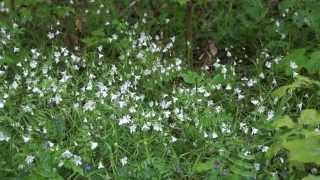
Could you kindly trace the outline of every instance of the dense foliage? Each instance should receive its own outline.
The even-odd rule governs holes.
[[[319,179],[320,152],[320,1],[316,0],[160,0],[153,1],[141,0],[6,0],[0,2],[0,173],[0,179],[198,179]]]

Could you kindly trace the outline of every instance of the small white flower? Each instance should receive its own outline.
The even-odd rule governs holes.
[[[297,105],[297,106],[301,112],[303,104],[302,102],[298,104]]]
[[[7,141],[8,142],[10,138],[10,137],[5,134],[4,133],[0,131],[0,142],[3,141]]]
[[[249,151],[245,151],[244,154],[244,156],[247,156],[251,154]]]
[[[56,94],[52,99],[51,97],[51,101],[58,105],[58,103],[59,105],[62,100],[61,96],[58,94]]]
[[[137,126],[135,125],[133,125],[129,127],[130,131],[130,133],[132,133],[136,132],[136,130]]]
[[[82,160],[80,156],[74,155],[72,160],[74,161],[72,162],[76,163],[74,164],[78,166],[82,164]]]
[[[34,69],[37,67],[37,62],[33,60],[33,61],[30,62],[30,66],[33,70]]]
[[[227,57],[231,57],[232,55],[230,51],[227,52]]]
[[[104,168],[104,166],[101,161],[100,161],[98,165],[98,169],[100,169]]]
[[[153,129],[156,131],[162,132],[162,125],[159,123],[154,123],[153,125]]]
[[[207,138],[208,136],[208,135],[205,131],[204,133],[204,138]]]
[[[290,63],[290,67],[293,69],[297,69],[298,67],[298,66],[295,62],[291,61]]]
[[[125,166],[128,162],[128,158],[126,157],[124,157],[120,159],[120,164],[121,162],[122,166]]]
[[[265,66],[270,69],[272,65],[272,63],[268,61],[265,63]]]
[[[65,158],[69,159],[70,158],[74,155],[68,150],[66,150],[66,151],[62,153],[62,157]]]
[[[95,108],[96,102],[92,101],[94,100],[90,100],[88,101],[84,104],[83,109],[86,111],[93,111]]]
[[[274,117],[274,112],[272,111],[268,111],[267,118],[268,122],[269,121]]]
[[[35,157],[31,155],[28,155],[25,160],[25,162],[29,165],[34,161]]]
[[[245,96],[241,94],[238,94],[238,100],[241,100],[245,98]]]
[[[91,150],[92,150],[96,149],[98,147],[98,143],[96,142],[91,142],[91,148],[90,146]]]
[[[254,128],[252,128],[252,130],[251,134],[254,135],[258,133],[258,129]]]
[[[131,117],[128,115],[124,116],[123,117],[119,119],[119,125],[127,124],[131,122]]]
[[[49,39],[53,39],[55,36],[55,34],[51,32],[49,32],[47,36],[48,36]]]
[[[227,90],[231,90],[232,88],[230,84],[228,84],[225,89]]]
[[[31,138],[28,136],[22,136],[23,138],[24,143],[25,143],[29,142]]]
[[[269,149],[269,147],[267,146],[263,146],[261,150],[263,152],[267,152]]]
[[[16,53],[20,51],[20,48],[14,47],[13,52]]]
[[[255,99],[252,99],[251,102],[253,105],[258,105],[259,103],[259,101]]]
[[[258,163],[256,163],[254,164],[256,171],[259,171],[260,169],[260,164]]]
[[[4,106],[5,102],[2,100],[0,100],[0,109],[4,108]]]
[[[97,47],[99,48],[97,48],[100,53],[103,49],[103,46],[101,45],[99,46]]]
[[[259,106],[257,110],[259,113],[263,113],[265,110],[265,106]]]
[[[173,136],[171,136],[171,142],[173,142],[173,143],[177,141],[177,138]]]
[[[64,164],[63,160],[62,162],[61,160],[58,164],[58,167],[62,167]]]
[[[212,134],[212,138],[215,139],[218,137],[217,133],[213,132]]]

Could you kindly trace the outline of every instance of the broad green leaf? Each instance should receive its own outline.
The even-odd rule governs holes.
[[[276,155],[282,148],[282,146],[280,142],[275,142],[277,143],[273,143],[270,147],[268,151],[266,152],[266,156],[269,160],[270,159]]]
[[[292,75],[293,69],[290,67],[290,63],[294,63],[298,66],[296,70],[295,68],[295,71],[299,71],[305,64],[308,58],[307,59],[306,53],[307,49],[306,48],[302,48],[300,49],[296,49],[291,52],[276,66],[276,70],[284,72],[288,75]]]
[[[319,180],[320,178],[320,176],[318,176],[308,175],[308,176],[303,178],[302,180]]]
[[[212,81],[213,84],[222,84],[226,82],[226,81],[222,74],[218,74],[214,76],[211,81]]]
[[[286,142],[283,142],[283,147],[287,149],[289,152],[289,160],[294,162],[303,163],[313,163],[320,164],[320,136],[312,136],[302,139],[291,140]]]
[[[314,125],[316,125],[320,124],[320,114],[317,110],[313,109],[307,109],[302,111],[300,116],[298,120],[299,122],[299,124]]]
[[[91,33],[93,36],[105,37],[105,33],[103,29],[98,29],[94,31]]]
[[[286,127],[290,129],[295,127],[296,125],[288,115],[284,116],[283,116],[273,121],[272,126],[276,128],[277,129],[281,128]]]
[[[282,86],[278,88],[274,91],[273,91],[272,95],[275,97],[276,97],[280,98],[285,96],[289,91],[290,89],[291,91],[294,90],[291,85],[284,85],[286,86]]]
[[[195,85],[196,84],[200,81],[201,81],[202,77],[197,73],[192,71],[186,71],[188,72],[181,73],[181,76],[186,83]]]
[[[307,72],[314,73],[320,73],[320,51],[316,51],[310,54],[310,62],[308,62],[305,66],[305,68],[309,71]]]
[[[193,171],[197,173],[201,173],[209,171],[213,168],[213,163],[212,161],[208,161],[206,162],[200,162],[194,165],[193,167]]]
[[[311,53],[308,53],[306,48],[300,48],[302,49],[297,49],[288,54],[279,64],[275,66],[275,69],[280,72],[285,72],[288,76],[292,75],[293,71],[298,72],[303,68],[304,68],[310,73],[319,73],[320,71],[320,51],[315,51]],[[297,67],[296,69],[292,69],[291,65],[289,64],[294,63],[298,66]]]
[[[252,171],[245,170],[236,166],[231,166],[230,168],[231,172],[237,175],[237,176],[249,178],[255,177],[255,173]]]
[[[284,96],[288,93],[291,93],[296,90],[300,88],[308,88],[312,86],[312,85],[316,85],[320,87],[320,82],[313,80],[304,76],[298,75],[295,80],[292,84],[286,85],[280,87],[274,91],[273,91],[272,95],[275,97],[276,97],[280,98]]]

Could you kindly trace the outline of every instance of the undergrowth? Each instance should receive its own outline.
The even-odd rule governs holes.
[[[318,179],[320,160],[320,77],[320,51],[319,47],[320,29],[320,3],[315,0],[304,1],[278,0],[222,0],[118,1],[114,0],[102,1],[8,0],[0,3],[0,179],[299,179]]]

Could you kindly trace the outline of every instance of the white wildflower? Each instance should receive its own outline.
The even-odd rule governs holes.
[[[3,141],[7,141],[8,142],[10,138],[9,136],[8,136],[4,133],[0,131],[0,142]]]
[[[274,112],[272,111],[268,111],[267,118],[268,122],[269,121],[274,117]]]
[[[98,143],[96,142],[92,142],[90,143],[91,145],[90,149],[91,147],[91,151],[92,150],[96,149],[98,147]]]
[[[74,155],[68,150],[66,150],[66,151],[62,153],[62,157],[65,158],[69,159],[70,158]]]
[[[124,116],[123,117],[119,119],[119,125],[127,124],[131,122],[131,117],[128,115]]]
[[[213,132],[212,134],[212,138],[215,139],[218,137],[217,133]]]
[[[33,160],[34,162],[35,157],[31,155],[28,155],[25,160],[25,161],[28,165],[32,164]]]
[[[72,162],[76,163],[74,164],[78,166],[82,164],[82,160],[80,156],[74,155],[72,160],[74,161]]]
[[[290,68],[295,69],[299,68],[298,67],[298,66],[295,62],[291,61],[290,64]]]
[[[4,108],[5,102],[4,100],[0,100],[0,109]]]
[[[120,162],[122,166],[125,166],[128,162],[128,158],[126,157],[124,157],[120,159]]]
[[[100,161],[98,165],[98,169],[100,169],[104,168],[104,166],[101,161]]]
[[[84,104],[83,109],[86,111],[93,111],[95,108],[96,102],[92,101],[94,100],[90,100],[88,101]]]

